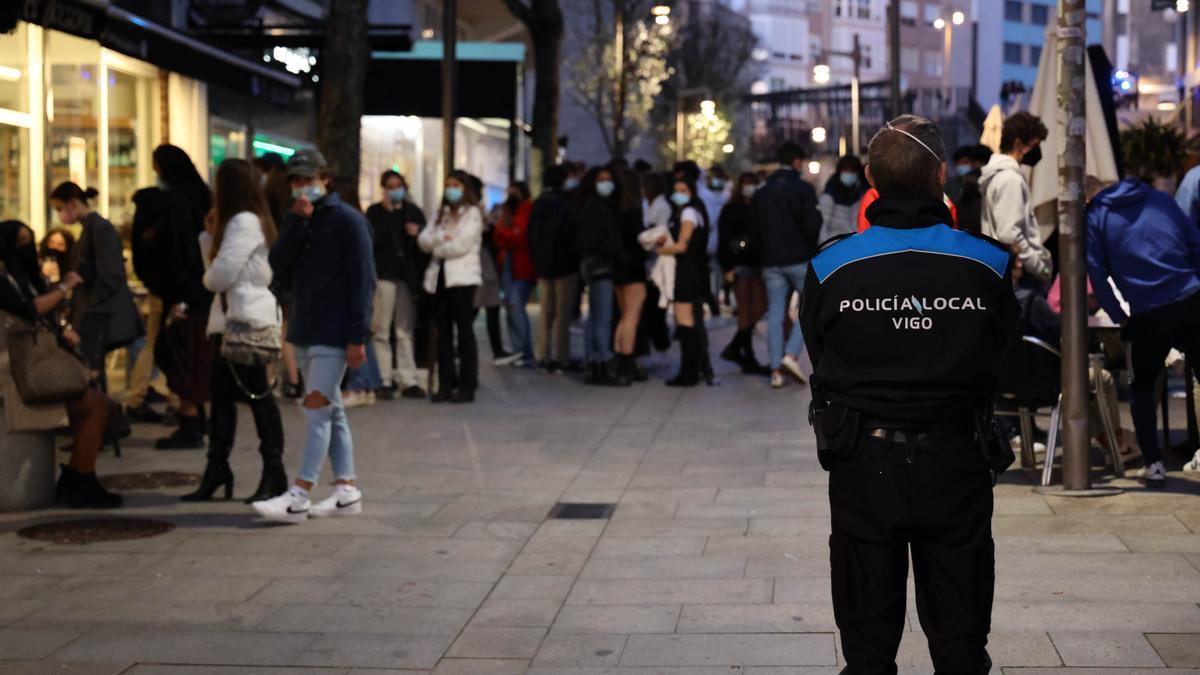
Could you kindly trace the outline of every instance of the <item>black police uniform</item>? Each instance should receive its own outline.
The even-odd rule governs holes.
[[[909,547],[913,562],[918,613],[938,673],[986,673],[991,664],[986,651],[994,583],[994,550],[990,527],[993,478],[975,434],[980,412],[991,399],[998,364],[1015,334],[1018,308],[1012,291],[1008,251],[992,240],[948,228],[952,216],[941,200],[922,194],[881,196],[868,210],[871,229],[831,242],[812,259],[804,294],[801,323],[814,367],[814,408],[824,408],[822,465],[831,470],[829,490],[832,517],[831,558],[834,611],[847,663],[846,674],[896,673],[895,659],[905,622]]]

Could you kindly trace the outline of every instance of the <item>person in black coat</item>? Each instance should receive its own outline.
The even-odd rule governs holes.
[[[581,275],[588,288],[589,308],[585,333],[585,354],[589,367],[587,381],[590,385],[628,386],[631,380],[618,370],[612,360],[612,325],[615,273],[626,262],[620,232],[621,200],[620,187],[612,170],[597,167],[588,171],[579,189],[576,216],[578,224],[578,249],[581,261]]]
[[[762,375],[769,373],[768,369],[758,362],[753,349],[754,328],[766,312],[766,293],[759,265],[759,253],[751,236],[754,218],[752,199],[761,182],[757,174],[748,171],[740,176],[730,199],[723,208],[718,219],[718,243],[717,258],[727,283],[732,284],[737,304],[737,334],[721,354],[721,358],[739,364],[744,373]]]
[[[542,309],[535,340],[535,354],[539,370],[546,372],[560,372],[570,361],[570,328],[579,280],[579,260],[576,241],[576,227],[571,198],[564,186],[567,179],[567,170],[562,166],[554,165],[546,168],[543,177],[545,191],[534,201],[529,220],[527,234],[531,256],[538,276],[538,292]]]
[[[151,235],[158,289],[164,305],[162,331],[155,347],[156,362],[167,378],[168,386],[180,399],[180,427],[170,435],[156,442],[156,448],[162,450],[203,448],[206,431],[204,407],[208,400],[211,364],[211,347],[205,330],[213,295],[203,285],[204,267],[198,238],[211,207],[211,193],[186,153],[176,146],[163,144],[153,152],[154,167],[163,193],[162,208]]]

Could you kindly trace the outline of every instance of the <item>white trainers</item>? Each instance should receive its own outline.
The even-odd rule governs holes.
[[[1157,461],[1139,471],[1139,476],[1147,488],[1161,488],[1165,487],[1166,481],[1166,475],[1165,468],[1162,461]]]
[[[1018,453],[1022,450],[1023,444],[1021,436],[1019,435],[1011,438],[1011,444],[1014,452]],[[1047,448],[1046,444],[1039,441],[1034,441],[1034,455],[1045,455]]]
[[[774,389],[782,389],[785,383],[784,379],[781,373],[777,372],[772,372],[770,380],[770,386]]]
[[[782,368],[800,384],[807,384],[807,380],[800,368],[799,362],[793,357],[789,355],[785,355],[782,360]]]
[[[1184,465],[1183,471],[1189,473],[1200,472],[1200,450],[1197,451],[1191,460]]]
[[[349,391],[343,393],[343,407],[347,409],[373,405],[375,401],[373,392],[363,391]]]
[[[259,516],[270,521],[294,524],[304,523],[310,514],[311,504],[309,497],[294,486],[283,494],[277,497],[252,503],[252,506]]]
[[[312,506],[310,515],[315,518],[337,517],[358,515],[362,513],[362,492],[353,485],[338,484],[332,496]]]

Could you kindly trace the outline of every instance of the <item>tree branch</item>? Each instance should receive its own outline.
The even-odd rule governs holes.
[[[534,16],[531,7],[526,5],[520,0],[502,0],[513,16],[526,26],[526,28],[532,30],[534,22]]]

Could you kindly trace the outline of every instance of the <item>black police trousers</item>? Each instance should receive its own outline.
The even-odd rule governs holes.
[[[953,431],[881,438],[867,435],[852,456],[840,459],[831,471],[829,490],[832,517],[831,554],[833,606],[847,665],[842,675],[889,675],[897,673],[895,659],[905,625],[909,553],[911,548],[919,620],[928,640],[936,675],[985,675],[992,665],[986,651],[995,582],[994,545],[991,533],[992,480],[971,433]]]

